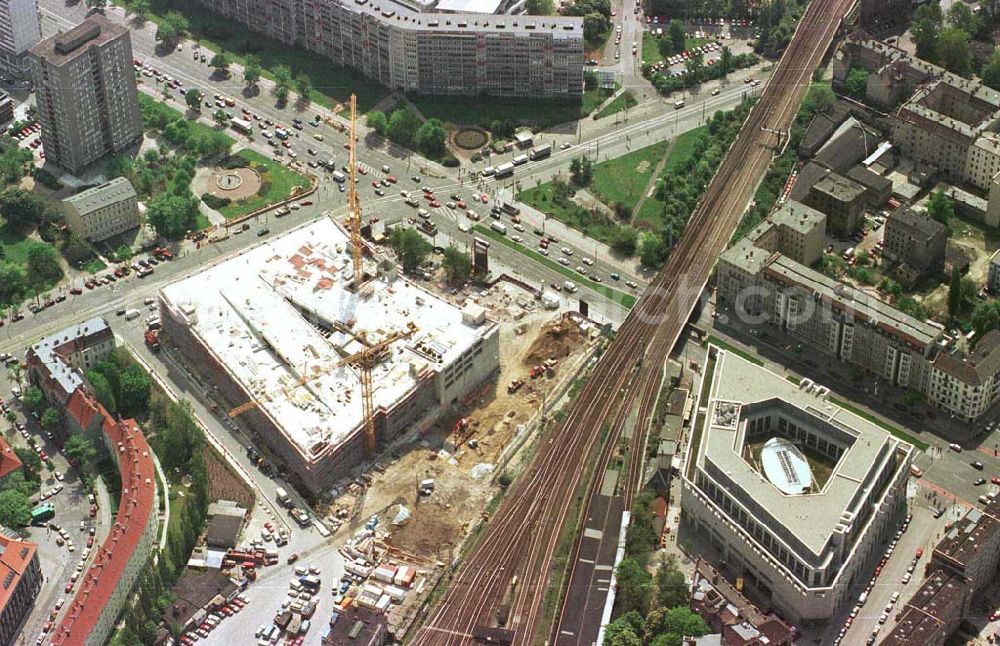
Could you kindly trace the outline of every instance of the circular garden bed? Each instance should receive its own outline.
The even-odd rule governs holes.
[[[455,132],[453,140],[455,145],[459,148],[471,151],[478,150],[487,144],[489,138],[487,133],[480,129],[476,128],[465,127]]]

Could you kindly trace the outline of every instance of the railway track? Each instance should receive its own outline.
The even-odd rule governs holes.
[[[641,487],[642,437],[660,386],[663,365],[701,295],[717,256],[725,249],[772,158],[777,139],[773,131],[788,131],[814,70],[820,62],[853,0],[812,0],[776,70],[690,218],[683,235],[663,270],[645,291],[618,332],[617,337],[599,361],[563,423],[549,434],[525,472],[514,484],[477,545],[452,578],[442,598],[411,642],[423,646],[470,645],[474,627],[494,625],[496,609],[509,594],[513,594],[508,622],[518,646],[532,643],[539,627],[553,558],[559,544],[561,531],[578,495],[581,481],[604,431],[608,435],[597,457],[593,487],[611,460],[633,406],[638,412],[628,471],[621,489],[627,506]],[[555,636],[568,612],[563,608],[551,634]],[[518,576],[519,585],[511,592],[512,577]]]

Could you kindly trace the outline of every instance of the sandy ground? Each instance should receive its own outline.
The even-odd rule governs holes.
[[[527,422],[541,405],[543,396],[556,385],[560,365],[585,349],[584,336],[575,323],[553,321],[551,313],[536,313],[515,324],[501,327],[501,372],[497,380],[486,387],[465,407],[442,419],[417,443],[403,450],[401,456],[379,473],[373,473],[371,484],[361,496],[345,496],[339,503],[361,501],[354,522],[363,522],[375,514],[387,519],[395,517],[402,503],[413,515],[405,526],[395,528],[387,543],[429,562],[451,560],[452,551],[481,516],[496,488],[491,484],[492,466],[519,426]],[[558,361],[553,377],[530,378],[528,371],[549,357]],[[434,479],[433,493],[427,497],[418,494],[419,483],[425,479]],[[451,435],[456,421],[460,418],[468,419],[467,431],[458,437]],[[508,393],[508,384],[515,379],[523,380],[524,384],[516,393]]]

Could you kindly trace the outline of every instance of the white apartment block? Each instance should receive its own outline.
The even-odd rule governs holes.
[[[0,72],[5,73],[17,78],[22,78],[30,75],[30,63],[26,52],[41,39],[41,32],[37,0],[0,0]]]
[[[104,184],[92,188],[63,200],[63,209],[67,224],[72,232],[85,239],[95,242],[103,240],[137,227],[139,223],[138,214],[138,198],[135,190],[127,178],[116,178]]]
[[[280,41],[318,53],[392,89],[431,95],[483,95],[505,97],[578,99],[582,95],[584,51],[582,18],[494,14],[498,3],[468,3],[471,8],[485,13],[454,13],[387,0],[199,0],[208,8]]]

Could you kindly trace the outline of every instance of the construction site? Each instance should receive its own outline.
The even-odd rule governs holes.
[[[236,407],[230,414],[241,418],[313,493],[320,493],[437,408],[446,408],[495,375],[499,364],[498,324],[487,319],[485,309],[472,305],[459,308],[389,271],[355,289],[348,234],[330,219],[323,219],[260,245],[162,289],[160,297],[163,331],[180,351],[206,374],[221,394]],[[374,425],[367,447],[365,427],[367,419]],[[370,396],[371,414],[366,416],[365,389]]]

